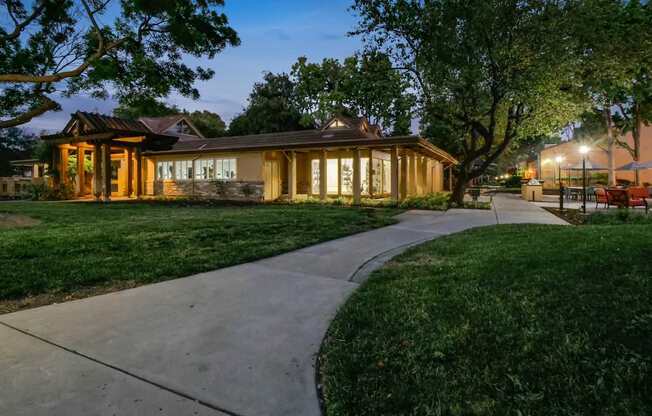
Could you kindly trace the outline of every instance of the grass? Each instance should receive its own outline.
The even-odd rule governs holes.
[[[378,271],[343,305],[327,334],[319,361],[327,415],[619,415],[652,415],[652,270],[650,266],[652,225],[637,225],[564,227],[537,225],[505,225],[481,228],[429,242],[408,251]]]
[[[0,227],[0,300],[8,300],[43,294],[68,294],[93,286],[132,286],[180,277],[246,262],[392,223],[397,210],[319,206],[270,205],[218,206],[155,202],[145,203],[114,203],[106,205],[90,203],[53,203],[30,202],[1,204],[0,209],[5,219],[27,216],[35,220],[32,227]]]

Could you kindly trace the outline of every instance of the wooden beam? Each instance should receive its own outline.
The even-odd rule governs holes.
[[[327,196],[327,154],[325,149],[322,149],[320,153],[320,158],[319,162],[320,170],[320,185],[319,189],[320,193],[320,199],[325,200]]]
[[[290,151],[288,157],[288,200],[294,200],[297,195],[297,160],[295,151]]]
[[[356,147],[353,151],[353,204],[360,204],[361,200],[361,177],[360,154],[360,149]]]
[[[109,143],[102,143],[102,155],[103,159],[102,168],[103,190],[103,201],[110,201],[111,195],[111,147]]]
[[[391,198],[396,201],[400,200],[399,199],[399,171],[398,150],[398,146],[392,146],[390,153],[391,153],[390,158],[391,181],[391,185],[390,189],[391,193]]]

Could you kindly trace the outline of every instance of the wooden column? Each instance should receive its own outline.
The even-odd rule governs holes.
[[[391,186],[390,184],[391,198],[397,202],[399,199],[399,171],[398,150],[398,146],[393,146],[391,149],[390,169],[391,173]]]
[[[67,147],[61,147],[60,152],[59,167],[58,167],[60,174],[60,180],[62,185],[67,185],[69,181],[68,174],[68,165],[69,151]]]
[[[416,160],[416,156],[414,152],[410,151],[409,155],[408,176],[408,195],[416,195],[417,191],[416,182],[417,177]]]
[[[453,176],[452,165],[450,165],[448,169],[449,171],[449,175],[448,179],[449,185],[449,191],[452,192],[453,190]]]
[[[408,194],[408,158],[407,153],[408,152],[404,151],[401,158],[400,163],[400,177],[399,200],[402,200],[406,198]]]
[[[296,154],[294,151],[290,151],[288,161],[288,199],[293,201],[296,197],[297,193],[297,171]]]
[[[373,180],[374,176],[373,167],[373,152],[370,148],[369,150],[368,169],[367,176],[368,184],[369,196],[373,196],[374,192],[373,184],[374,184]]]
[[[353,151],[353,204],[360,204],[361,200],[361,176],[360,155],[360,151],[357,147]]]
[[[327,196],[327,153],[324,148],[320,153],[320,189],[319,187],[320,193],[320,199],[325,200]]]
[[[135,151],[136,173],[136,183],[135,194],[137,198],[141,197],[143,193],[143,177],[142,172],[143,168],[142,163],[142,159],[141,150],[138,146]]]
[[[93,194],[98,201],[100,200],[102,193],[102,179],[101,181],[102,173],[102,168],[101,170],[102,162],[102,151],[100,143],[94,143],[94,149],[92,154],[93,160]]]
[[[426,175],[426,190],[429,194],[430,193],[434,192],[434,178],[435,166],[432,159],[428,158],[426,160],[426,165],[425,169]]]
[[[103,194],[103,201],[110,201],[111,195],[111,149],[110,144],[106,143],[102,145],[102,156],[103,160],[102,165]]]
[[[82,197],[85,193],[85,150],[80,144],[77,148],[77,195]]]
[[[338,182],[337,180],[338,186],[338,197],[341,197],[342,193],[342,165],[341,156],[338,156],[337,163],[338,161],[337,173],[338,171]]]
[[[131,197],[134,191],[133,190],[133,149],[130,148],[126,150],[127,168],[127,197]]]

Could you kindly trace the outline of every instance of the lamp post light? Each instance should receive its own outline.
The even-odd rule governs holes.
[[[586,213],[586,203],[587,195],[586,191],[587,186],[586,175],[586,155],[589,151],[589,146],[582,145],[579,150],[582,157],[582,169],[583,175],[582,179],[583,183],[582,188],[583,186],[583,201],[582,210],[585,215]]]
[[[563,157],[560,155],[555,158],[558,166],[559,189],[559,207],[560,211],[563,211],[564,207],[563,205],[564,193],[562,182],[561,171],[561,162],[563,161]]]

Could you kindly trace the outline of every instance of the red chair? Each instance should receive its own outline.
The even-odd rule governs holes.
[[[648,212],[649,206],[648,208],[647,198],[651,198],[646,188],[640,187],[630,187],[627,191],[627,207],[634,207],[641,206],[645,207],[646,214]]]
[[[605,208],[609,208],[609,199],[607,191],[603,188],[597,187],[599,188],[595,188],[596,205],[596,209],[598,208],[599,204],[605,204]]]

